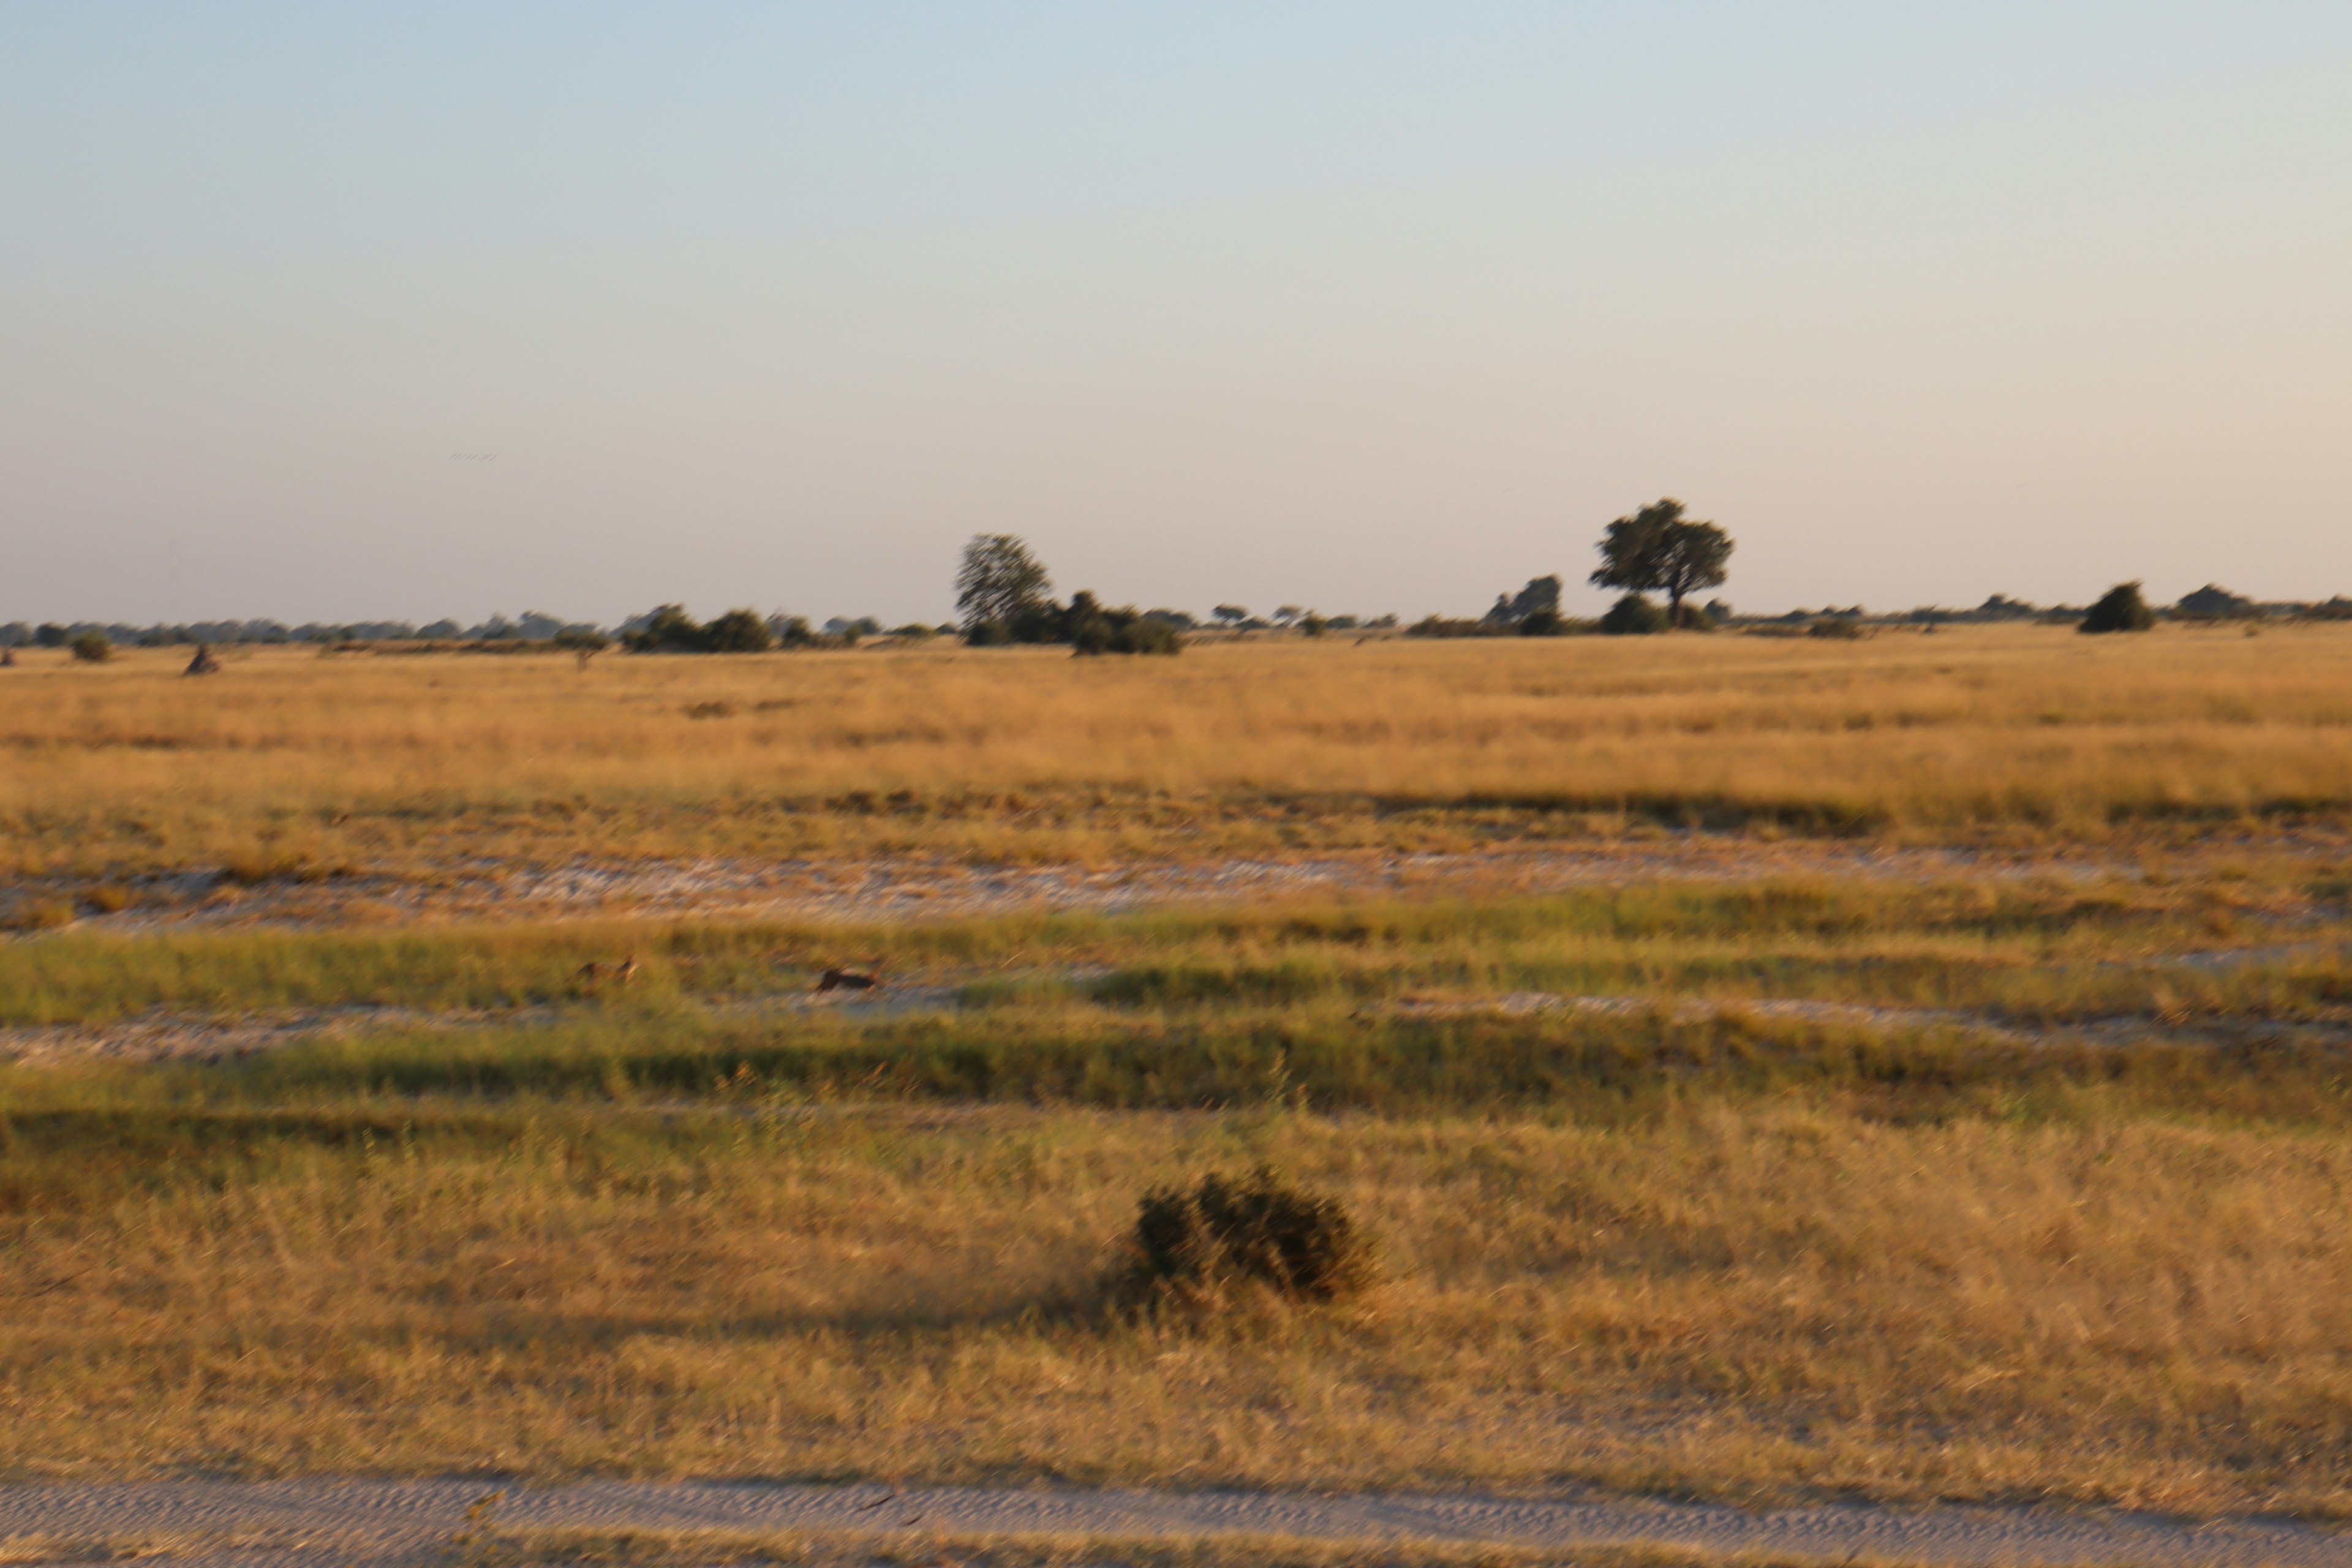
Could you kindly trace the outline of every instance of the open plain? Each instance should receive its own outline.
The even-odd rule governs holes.
[[[2281,1513],[2332,1528],[2352,1496],[2352,626],[2166,627],[2141,638],[1979,626],[1845,641],[1739,636],[1460,641],[1262,638],[1137,661],[922,647],[731,658],[236,653],[202,681],[162,652],[0,672],[0,1476],[17,1481],[481,1475],[1670,1497],[1742,1506],[2069,1504],[2221,1521]],[[1337,1306],[1138,1313],[1110,1286],[1142,1193],[1195,1174],[1264,1166],[1343,1202],[1378,1246],[1374,1285]],[[878,973],[872,993],[815,994],[833,966]]]

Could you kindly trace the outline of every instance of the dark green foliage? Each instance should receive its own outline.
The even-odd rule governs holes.
[[[1008,620],[983,621],[967,626],[964,638],[969,646],[984,647],[1020,644],[1070,644],[1077,655],[1126,654],[1177,654],[1183,645],[1178,627],[1164,612],[1140,612],[1133,606],[1104,606],[1090,591],[1079,591],[1066,608],[1049,600],[1030,605]]]
[[[583,625],[565,627],[550,639],[551,647],[578,652],[593,653],[606,648],[611,640],[596,626]]]
[[[2174,605],[2172,612],[2179,618],[2197,620],[2245,619],[2256,617],[2262,613],[2254,602],[2213,584],[2210,584],[2183,596]]]
[[[773,637],[768,623],[754,610],[745,607],[729,610],[704,628],[704,646],[708,651],[721,653],[766,652],[773,647]]]
[[[1047,596],[1052,585],[1047,571],[1019,537],[1008,534],[976,534],[966,545],[957,580],[959,595],[957,603],[968,632],[989,624],[1016,629],[1024,616],[1051,605]],[[1056,640],[1016,636],[1004,640],[1032,641]]]
[[[42,647],[57,648],[65,647],[70,639],[70,633],[66,626],[54,623],[45,623],[38,627],[35,635],[35,641]]]
[[[1498,627],[1486,620],[1449,619],[1433,614],[1406,628],[1404,635],[1408,637],[1443,639],[1499,636]]]
[[[113,656],[112,643],[101,633],[91,631],[72,637],[70,647],[73,657],[78,662],[104,663]]]
[[[1715,523],[1685,519],[1685,503],[1665,497],[1634,514],[1612,522],[1597,546],[1603,563],[1590,577],[1593,585],[1626,589],[1636,595],[1654,590],[1667,594],[1670,626],[1685,625],[1684,597],[1693,590],[1722,584],[1727,575],[1727,560],[1736,546],[1730,537]]]
[[[1807,628],[1806,636],[1816,638],[1848,640],[1858,640],[1865,635],[1864,629],[1858,621],[1848,616],[1835,616],[1814,620]]]
[[[1090,593],[1082,591],[1075,596],[1065,620],[1076,655],[1097,655],[1112,653],[1174,655],[1181,650],[1181,639],[1173,626],[1139,612],[1133,606],[1108,607],[1098,605]]]
[[[2155,615],[2143,598],[2139,581],[2133,581],[2116,584],[2092,606],[2077,627],[2080,632],[2091,634],[2149,630],[2155,624]]]
[[[702,651],[704,646],[705,629],[678,605],[669,604],[657,606],[641,628],[625,633],[621,639],[625,647],[632,653]]]
[[[1528,615],[1517,623],[1517,634],[1524,637],[1546,637],[1564,635],[1570,625],[1558,612],[1556,608],[1540,608]]]
[[[1601,618],[1599,628],[1605,635],[1653,635],[1667,631],[1670,623],[1667,612],[1640,593],[1629,593],[1616,602]]]
[[[1154,1190],[1142,1198],[1133,1237],[1136,1281],[1149,1289],[1198,1298],[1215,1296],[1236,1285],[1260,1287],[1296,1300],[1326,1301],[1354,1293],[1370,1281],[1371,1246],[1338,1200],[1284,1185],[1270,1169],[1262,1167],[1244,1177],[1205,1176],[1192,1187]]]
[[[1530,580],[1517,595],[1498,595],[1495,605],[1485,617],[1487,622],[1503,626],[1517,627],[1533,616],[1549,616],[1553,624],[1558,624],[1561,583],[1557,575],[1549,575]]]
[[[774,646],[776,632],[770,623],[750,608],[732,609],[706,626],[696,622],[679,605],[663,605],[654,611],[643,627],[624,634],[620,641],[630,652],[763,652]]]

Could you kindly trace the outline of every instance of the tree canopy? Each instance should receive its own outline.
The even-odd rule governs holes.
[[[1018,536],[1008,534],[978,534],[966,545],[958,576],[958,606],[967,629],[991,625],[1008,626],[1046,604],[1051,584],[1047,571]]]
[[[2080,632],[2093,634],[2150,630],[2156,622],[2154,613],[2145,602],[2138,580],[2116,584],[2091,607],[2077,628]]]
[[[1612,521],[1597,546],[1603,563],[1589,579],[1594,585],[1626,590],[1634,594],[1658,590],[1669,596],[1668,619],[1673,626],[1685,625],[1683,599],[1692,591],[1717,586],[1727,581],[1728,558],[1736,545],[1730,536],[1713,522],[1686,519],[1684,502],[1664,497],[1633,515]]]

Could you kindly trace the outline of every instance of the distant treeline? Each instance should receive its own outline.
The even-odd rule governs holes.
[[[1210,618],[1174,609],[1106,609],[1083,594],[1066,607],[1046,600],[1021,607],[1011,619],[887,626],[875,617],[830,618],[818,626],[804,617],[738,609],[701,626],[675,605],[659,605],[609,628],[533,612],[467,625],[454,620],[287,624],[272,619],[161,623],[0,623],[0,647],[68,647],[94,635],[117,647],[392,642],[601,647],[616,641],[634,651],[751,651],[772,647],[852,647],[877,636],[908,640],[961,636],[979,645],[1014,641],[1080,641],[1107,636],[1121,646],[1199,631],[1324,633],[1396,629],[1398,616],[1324,616],[1289,605],[1264,616],[1235,605],[1220,605]],[[1432,615],[1403,628],[1406,636],[1428,638],[1559,636],[1654,632],[1667,629],[1666,611],[1632,595],[1597,619],[1568,617],[1559,614],[1559,578],[1533,579],[1517,595],[1504,594],[1483,617],[1455,619]],[[1996,594],[1972,608],[1922,607],[1874,614],[1860,605],[1742,616],[1720,599],[1685,608],[1685,627],[1806,628],[1838,624],[1895,626],[2028,622],[2074,626],[2086,616],[2085,605],[2042,605]],[[2323,601],[2256,601],[2210,584],[2149,613],[2158,619],[2192,623],[2278,619],[2352,621],[2352,597],[2337,595]]]

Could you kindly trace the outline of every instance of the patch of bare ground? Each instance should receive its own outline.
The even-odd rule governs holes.
[[[0,925],[26,926],[28,910],[64,907],[82,929],[135,931],[167,926],[324,926],[430,920],[666,918],[947,919],[1040,910],[1119,912],[1164,906],[1239,904],[1289,898],[1515,897],[1646,883],[1745,883],[1789,880],[2084,882],[2199,874],[2221,859],[2333,863],[2346,853],[2336,838],[2284,837],[2134,855],[2084,848],[1925,847],[1688,833],[1624,840],[1444,853],[1338,852],[1197,861],[1142,860],[1121,864],[982,864],[932,858],[766,860],[727,858],[533,865],[468,861],[428,870],[273,877],[242,884],[223,871],[190,871],[107,884],[120,891],[97,903],[80,882],[26,878],[0,887]]]
[[[2334,1532],[2273,1519],[2197,1521],[2102,1511],[1966,1508],[1901,1510],[1849,1505],[1759,1512],[1716,1506],[1602,1498],[1550,1500],[1477,1496],[1127,1491],[596,1481],[541,1489],[450,1479],[421,1481],[144,1484],[0,1489],[0,1539],[18,1542],[0,1561],[31,1563],[158,1558],[192,1564],[350,1563],[594,1564],[633,1568],[757,1563],[902,1568],[955,1561],[980,1568],[1649,1568],[1703,1563],[2034,1565],[2132,1563],[2165,1568],[2333,1565],[2352,1562],[2352,1542]]]
[[[1802,999],[1696,1000],[1667,997],[1515,992],[1486,996],[1408,996],[1379,1008],[1407,1017],[1586,1016],[1699,1024],[1742,1017],[1869,1028],[1899,1035],[1946,1029],[1991,1042],[2033,1047],[2091,1046],[2121,1049],[2154,1046],[2240,1047],[2261,1044],[2352,1049],[2352,1016],[2293,1021],[2218,1017],[2169,1021],[2155,1016],[2121,1016],[2053,1025],[2022,1024],[1991,1014],[1939,1008],[1906,1008]],[[508,1009],[432,1010],[364,1005],[320,1009],[289,1016],[211,1017],[171,1015],[59,1027],[0,1029],[0,1060],[37,1066],[81,1061],[158,1062],[217,1060],[251,1056],[313,1042],[394,1031],[409,1034],[556,1026],[567,1017],[563,1008],[536,1005]],[[714,1019],[731,1021],[827,1014],[856,1019],[955,1012],[960,1005],[958,987],[919,984],[845,1000],[794,993],[714,1001],[700,1010]]]

